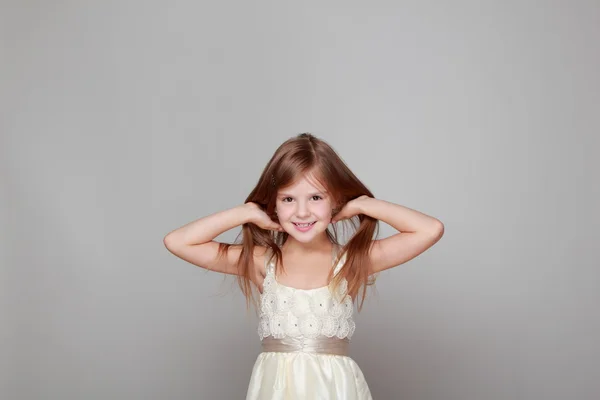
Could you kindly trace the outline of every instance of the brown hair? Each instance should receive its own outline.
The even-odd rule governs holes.
[[[278,189],[292,184],[301,177],[310,173],[330,194],[337,213],[347,202],[363,195],[374,197],[367,187],[357,178],[333,149],[324,141],[309,133],[302,133],[284,142],[276,151],[264,169],[255,187],[244,202],[255,202],[276,222],[278,217],[274,213]],[[372,284],[369,274],[369,252],[371,243],[378,229],[378,220],[361,214],[350,219],[338,222],[350,226],[355,232],[339,252],[337,262],[344,254],[347,258],[339,273],[332,278],[330,287],[336,288],[342,278],[346,278],[348,283],[348,293],[357,300],[362,287],[362,299],[359,304],[359,311],[362,307],[368,285]],[[248,303],[254,299],[251,282],[254,249],[256,245],[263,246],[270,250],[276,262],[282,258],[281,247],[289,236],[286,232],[277,232],[262,229],[250,222],[242,226],[242,249],[238,263],[238,283]],[[325,232],[333,244],[339,244],[337,226],[332,226]],[[219,254],[224,254],[231,244],[220,243]]]

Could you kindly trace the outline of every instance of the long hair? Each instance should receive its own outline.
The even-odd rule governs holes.
[[[279,222],[275,213],[276,197],[279,188],[287,187],[303,176],[310,174],[331,194],[332,202],[335,206],[334,214],[340,210],[347,202],[363,195],[374,197],[370,191],[353,173],[333,149],[324,141],[309,133],[302,133],[285,141],[275,152],[263,171],[255,187],[247,197],[245,203],[252,202],[260,206],[273,221]],[[369,252],[371,243],[378,228],[378,220],[363,214],[337,223],[348,225],[354,233],[345,245],[341,246],[336,263],[345,255],[345,261],[338,274],[331,278],[330,288],[336,289],[344,277],[347,281],[349,294],[359,303],[358,310],[362,308],[368,286],[374,282],[369,276]],[[277,232],[262,229],[251,223],[247,223],[242,226],[242,248],[238,264],[238,283],[249,305],[250,301],[255,302],[251,281],[251,276],[257,273],[253,269],[253,256],[255,246],[265,246],[275,260],[275,265],[279,268],[278,260],[282,259],[281,247],[286,241],[289,235],[285,232]],[[341,245],[336,225],[325,231],[333,245]],[[221,242],[219,252],[222,256],[231,245]],[[361,291],[361,301],[357,300]]]

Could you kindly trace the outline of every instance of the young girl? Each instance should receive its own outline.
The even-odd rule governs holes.
[[[328,144],[310,134],[301,134],[282,143],[266,166],[256,186],[242,205],[194,221],[168,234],[163,240],[168,250],[185,261],[210,270],[238,276],[240,287],[248,302],[255,300],[253,288],[258,289],[259,337],[262,342],[262,351],[255,362],[247,393],[247,399],[372,399],[369,388],[360,367],[348,356],[348,345],[355,329],[353,318],[354,301],[361,309],[367,287],[377,273],[409,261],[435,244],[442,237],[444,228],[439,220],[402,206],[374,198],[371,192],[363,185]],[[218,235],[242,224],[242,243],[236,245],[214,242]],[[373,240],[379,219],[398,230],[397,234],[381,240]],[[337,222],[353,223],[354,233],[343,245],[338,234]]]

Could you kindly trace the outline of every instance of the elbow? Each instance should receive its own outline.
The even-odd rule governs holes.
[[[177,241],[175,236],[173,232],[168,233],[163,239],[163,244],[169,251],[173,251],[177,244]]]
[[[436,219],[433,223],[433,225],[430,229],[429,232],[436,242],[444,235],[445,229],[444,224],[440,221]]]
[[[163,239],[163,246],[164,244],[165,248],[170,249],[171,245],[172,247],[172,243],[171,239],[170,234],[167,234]]]

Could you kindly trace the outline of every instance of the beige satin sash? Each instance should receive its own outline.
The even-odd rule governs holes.
[[[267,337],[262,340],[262,352],[304,352],[348,356],[349,338],[340,339],[336,337],[331,338],[327,337],[319,337],[311,339],[307,338],[300,338],[286,337],[281,339],[277,339],[272,337]]]

